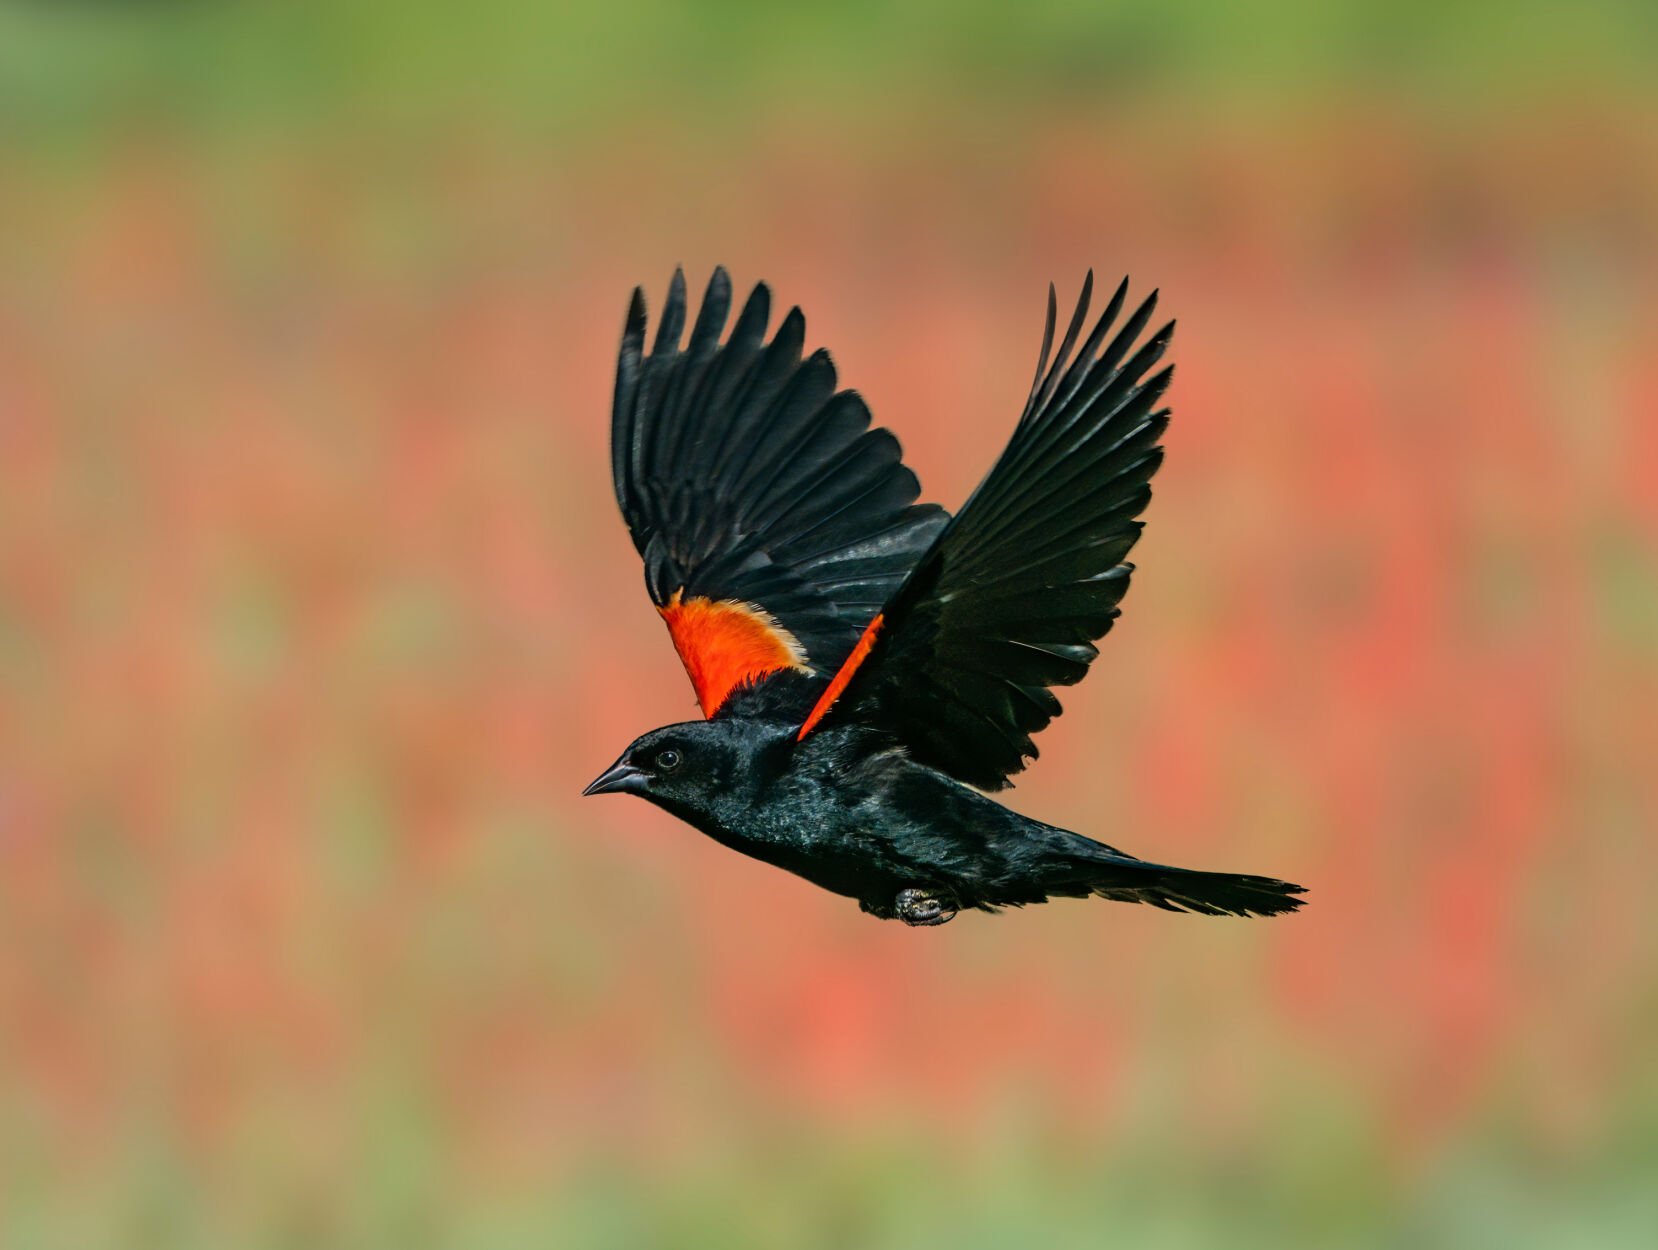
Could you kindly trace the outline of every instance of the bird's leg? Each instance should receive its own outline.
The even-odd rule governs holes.
[[[910,926],[934,926],[946,923],[955,917],[958,910],[956,900],[944,892],[915,887],[900,890],[895,899],[894,907],[897,917]]]

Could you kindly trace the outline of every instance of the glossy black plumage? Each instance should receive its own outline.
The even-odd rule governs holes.
[[[666,607],[673,593],[759,605],[791,632],[814,672],[831,674],[949,518],[938,506],[913,504],[920,488],[914,474],[901,463],[898,441],[884,429],[871,429],[869,409],[854,391],[836,391],[836,370],[826,350],[802,356],[806,323],[798,308],[789,310],[769,343],[770,291],[757,284],[722,344],[733,292],[724,269],[715,269],[686,345],[681,345],[687,313],[684,276],[676,271],[652,347],[645,352],[646,316],[643,292],[636,289],[628,312],[619,359],[613,413],[613,472],[618,500],[644,564],[652,602]]]
[[[1061,712],[1051,687],[1081,680],[1118,613],[1169,414],[1160,404],[1172,371],[1158,368],[1174,325],[1141,339],[1156,307],[1155,293],[1118,325],[1128,292],[1125,280],[1085,338],[1092,274],[1051,363],[1057,306],[1052,288],[1035,380],[1010,444],[957,516],[913,503],[918,487],[890,433],[869,429],[869,412],[852,392],[838,392],[826,352],[801,360],[803,322],[795,309],[764,345],[770,295],[758,286],[723,344],[731,284],[718,269],[684,349],[685,285],[677,273],[649,356],[642,294],[636,291],[624,328],[612,425],[617,498],[646,564],[648,586],[700,691],[719,668],[708,719],[646,733],[587,792],[636,792],[725,844],[857,900],[872,915],[939,924],[963,908],[991,909],[1091,895],[1207,914],[1276,914],[1298,908],[1300,887],[1270,878],[1186,870],[1142,861],[1095,840],[1018,815],[978,791],[1003,788],[1037,751],[1031,737]],[[676,606],[694,598],[707,615],[691,621]]]
[[[1157,408],[1173,370],[1145,376],[1162,358],[1174,329],[1170,322],[1136,350],[1134,344],[1156,308],[1154,292],[1112,336],[1128,287],[1122,283],[1073,360],[1070,356],[1087,314],[1093,284],[1090,274],[1058,354],[1048,368],[1056,307],[1052,289],[1036,380],[1013,438],[997,463],[886,607],[881,635],[830,715],[888,727],[913,757],[983,789],[1000,789],[1038,753],[1030,738],[1062,711],[1049,686],[1080,682],[1116,616],[1133,568],[1123,561],[1143,528],[1137,518],[1150,500],[1149,479],[1163,459],[1157,441],[1168,423],[1168,410]]]

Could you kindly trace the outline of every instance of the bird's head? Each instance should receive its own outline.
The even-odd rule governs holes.
[[[753,723],[735,719],[681,723],[653,730],[637,738],[608,769],[587,786],[582,794],[633,793],[682,816],[712,812],[724,799],[740,800],[758,778],[760,761],[790,736],[765,732]]]

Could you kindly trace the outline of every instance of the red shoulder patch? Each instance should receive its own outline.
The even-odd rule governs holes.
[[[827,713],[843,692],[854,674],[868,656],[875,642],[884,621],[884,614],[877,614],[866,628],[846,660],[833,677],[799,730],[796,741],[803,739]]]
[[[752,605],[735,601],[716,601],[701,597],[683,599],[683,589],[675,591],[667,605],[658,608],[695,690],[704,715],[710,718],[735,688],[781,669],[808,669],[798,641],[773,616]]]

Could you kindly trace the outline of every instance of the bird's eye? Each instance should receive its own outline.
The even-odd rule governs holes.
[[[677,750],[669,748],[658,753],[655,761],[658,768],[663,771],[671,771],[677,768],[682,762],[681,753]]]

